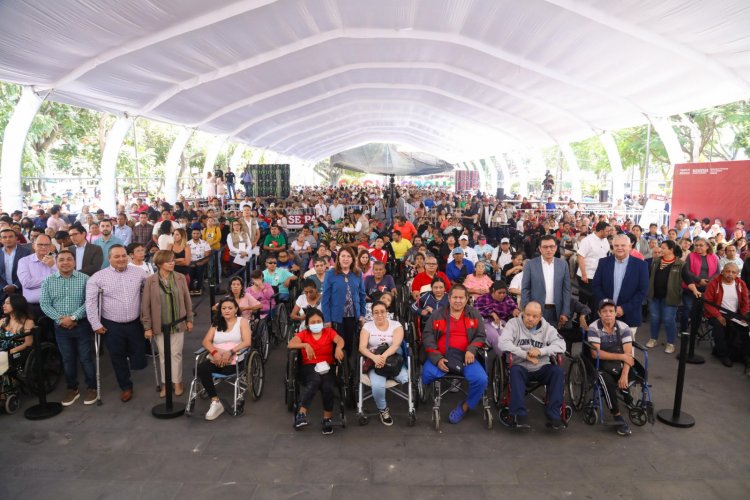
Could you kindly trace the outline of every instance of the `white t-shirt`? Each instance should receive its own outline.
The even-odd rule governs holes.
[[[196,262],[206,257],[210,253],[211,249],[210,245],[206,241],[201,239],[197,242],[191,239],[188,243],[188,245],[191,251],[191,262]]]
[[[161,234],[158,238],[157,242],[159,250],[169,250],[172,245],[174,244],[174,240],[172,235]]]
[[[371,350],[384,343],[391,345],[393,341],[393,332],[402,325],[397,321],[391,320],[389,319],[386,330],[381,330],[376,326],[374,321],[370,321],[364,324],[363,329],[368,332],[368,348]]]
[[[601,239],[594,233],[586,236],[581,242],[578,249],[578,254],[584,258],[587,280],[593,280],[600,259],[606,257],[610,251],[609,241],[605,238]],[[580,266],[576,274],[582,277],[582,271]]]
[[[722,308],[732,311],[737,312],[739,303],[736,287],[735,283],[727,284],[722,282],[723,294],[721,305]]]
[[[310,306],[310,305],[305,294],[303,292],[296,300],[294,304],[300,308],[300,313],[304,315],[304,309]],[[306,323],[303,319],[298,330],[298,331],[302,331],[307,328]],[[320,308],[322,303],[321,296],[318,301],[314,307]]]
[[[300,245],[296,239],[292,241],[291,246],[294,251],[299,255],[299,251],[304,250],[310,250],[311,247],[309,242],[305,240],[301,246]]]
[[[502,251],[499,245],[493,252],[491,257],[491,261],[497,263],[500,271],[502,271],[503,267],[511,262],[512,258],[512,252],[502,252]]]

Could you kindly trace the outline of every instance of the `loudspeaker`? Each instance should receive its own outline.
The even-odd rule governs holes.
[[[503,200],[504,198],[504,188],[497,188],[496,193],[496,199],[499,200]]]
[[[608,190],[600,190],[599,193],[599,201],[600,203],[604,203],[608,201]]]

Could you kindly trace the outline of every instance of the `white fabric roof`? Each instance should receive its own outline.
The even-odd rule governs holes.
[[[194,127],[291,156],[314,160],[370,141],[401,143],[450,159],[472,157],[513,147],[545,145],[588,137],[600,130],[610,130],[645,122],[644,114],[666,115],[747,98],[750,93],[750,0],[293,0],[28,0],[0,2],[0,79],[52,90],[49,99],[101,110],[121,112]]]

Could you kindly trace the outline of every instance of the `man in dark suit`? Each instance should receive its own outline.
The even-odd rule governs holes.
[[[568,263],[562,259],[554,257],[558,247],[557,241],[553,235],[544,235],[540,241],[539,248],[541,256],[528,260],[524,267],[522,281],[522,303],[524,307],[531,302],[537,302],[542,305],[542,315],[546,321],[558,329],[567,323],[570,317],[571,293],[571,284]]]
[[[631,242],[628,236],[624,234],[616,235],[612,243],[613,255],[600,259],[593,279],[592,288],[594,298],[598,302],[604,299],[612,299],[616,305],[616,318],[631,327],[631,333],[634,339],[636,329],[642,322],[642,304],[648,292],[649,284],[648,266],[645,261],[630,256]]]
[[[68,233],[73,244],[67,249],[74,253],[76,261],[76,270],[90,276],[100,270],[103,262],[103,255],[101,247],[94,245],[88,243],[86,239],[86,230],[82,225],[76,224],[69,229]]]
[[[22,287],[17,275],[18,261],[22,258],[32,254],[30,249],[18,245],[17,236],[15,232],[9,228],[0,231],[0,241],[3,245],[2,252],[2,259],[0,259],[0,304],[9,295],[13,293],[21,293]]]

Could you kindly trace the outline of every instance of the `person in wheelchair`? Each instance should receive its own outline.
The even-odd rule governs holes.
[[[254,298],[261,303],[261,311],[267,311],[260,316],[264,319],[266,315],[274,312],[275,302],[274,297],[275,293],[271,285],[265,282],[264,279],[263,272],[256,269],[251,275],[252,285],[246,289],[246,293]]]
[[[508,320],[519,315],[520,311],[514,299],[508,295],[508,286],[503,280],[492,283],[489,293],[480,296],[475,302],[474,307],[478,310],[485,322],[485,329],[488,343],[499,356],[501,353],[498,343],[502,328]]]
[[[556,329],[542,317],[542,306],[537,302],[531,301],[524,307],[522,315],[511,319],[506,323],[499,340],[500,350],[512,355],[512,365],[510,369],[509,380],[511,390],[510,407],[510,425],[522,429],[530,429],[527,409],[525,403],[527,382],[542,382],[547,388],[546,410],[547,426],[556,431],[564,428],[560,413],[564,398],[564,374],[561,366],[551,363],[550,357],[565,352],[565,342]]]
[[[425,386],[450,373],[463,376],[469,384],[469,392],[466,400],[460,403],[449,415],[449,421],[453,424],[457,424],[465,417],[469,410],[474,409],[480,401],[488,383],[488,378],[485,370],[481,363],[476,362],[477,351],[484,346],[486,338],[483,321],[477,310],[467,304],[469,295],[464,285],[455,284],[449,295],[450,307],[437,310],[425,323],[423,334],[423,347],[428,358],[423,365],[422,381]]]
[[[278,268],[276,257],[269,256],[265,262],[266,269],[263,272],[263,280],[273,287],[278,287],[278,300],[286,302],[289,298],[289,288],[291,281],[296,280],[298,277],[285,268]]]
[[[379,374],[375,370],[384,368],[388,362],[388,358],[395,354],[404,355],[400,348],[404,337],[404,330],[400,323],[389,318],[386,304],[377,300],[372,306],[373,320],[365,322],[360,333],[359,352],[365,359],[362,371],[369,376],[373,398],[376,404],[381,422],[388,427],[394,423],[386,401],[386,384],[388,377]],[[406,364],[402,362],[401,368],[393,378],[397,382],[404,385],[408,380]],[[378,355],[377,350],[386,349]]]
[[[364,282],[365,292],[368,300],[372,302],[372,296],[377,293],[388,292],[395,292],[396,286],[394,279],[391,275],[386,274],[386,265],[379,261],[373,262],[372,270],[374,274],[364,277]]]
[[[327,435],[334,433],[332,423],[336,385],[336,380],[333,366],[336,360],[340,362],[344,360],[344,339],[332,328],[325,328],[323,314],[318,308],[306,308],[305,313],[306,329],[296,334],[288,344],[288,350],[297,349],[301,351],[302,363],[300,373],[304,387],[301,392],[294,424],[296,430],[308,425],[307,412],[318,389],[322,395],[324,408],[322,424],[322,434]]]
[[[633,351],[633,342],[630,327],[622,321],[616,320],[616,303],[611,299],[602,299],[599,305],[599,319],[590,325],[587,334],[587,340],[591,348],[590,354],[593,359],[599,358],[599,373],[605,387],[605,400],[616,424],[616,432],[622,436],[629,436],[631,432],[630,428],[621,414],[617,397],[619,392],[628,407],[633,405],[633,399],[629,391],[629,385],[635,374],[631,369],[636,363]]]
[[[0,351],[7,352],[9,365],[13,367],[23,367],[27,355],[31,352],[31,348],[33,341],[33,336],[30,335],[19,339],[12,340],[12,337],[23,332],[30,332],[34,326],[34,322],[26,299],[19,293],[14,293],[7,296],[3,302],[2,307],[2,311],[4,316],[0,322]]]
[[[435,311],[446,307],[450,303],[446,291],[447,283],[440,277],[436,276],[432,281],[430,290],[422,293],[417,301],[412,304],[411,309],[413,313],[423,319],[427,318]]]
[[[240,316],[240,309],[233,297],[225,297],[219,301],[218,312],[215,316],[211,326],[203,339],[202,345],[209,353],[209,357],[197,367],[197,375],[204,389],[211,400],[209,409],[205,416],[206,420],[215,420],[224,412],[224,408],[217,394],[213,378],[213,373],[231,374],[235,372],[237,360],[236,355],[245,348],[250,347],[252,342],[251,330],[248,321]]]
[[[393,307],[394,297],[392,293],[387,291],[373,293],[371,298],[372,302],[366,303],[365,308],[366,313],[365,316],[365,322],[371,321],[374,319],[372,310],[376,302],[382,302],[386,307],[388,312],[387,316],[389,320],[394,320],[394,316]]]

